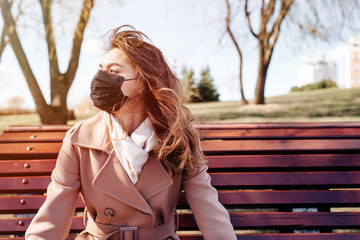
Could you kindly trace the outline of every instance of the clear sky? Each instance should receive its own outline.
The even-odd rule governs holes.
[[[197,0],[126,0],[116,4],[117,0],[103,1],[96,0],[88,27],[86,31],[78,71],[68,97],[68,107],[72,107],[89,95],[89,88],[92,77],[96,72],[104,53],[99,47],[101,43],[101,36],[108,30],[124,24],[130,24],[147,35],[156,46],[160,48],[167,59],[177,72],[181,72],[182,67],[193,68],[197,77],[202,69],[209,65],[211,74],[222,101],[239,100],[238,68],[239,62],[237,53],[225,32],[225,19],[226,9],[224,1]],[[314,49],[299,48],[296,44],[289,44],[281,37],[273,57],[268,74],[265,96],[273,96],[288,93],[291,87],[296,86],[297,82],[297,77],[302,55],[310,53],[314,53]],[[4,106],[11,97],[20,96],[25,102],[24,107],[35,107],[32,98],[17,62],[9,45],[3,54],[0,64],[0,105]],[[46,50],[44,44],[35,38],[44,31],[30,28],[21,31],[21,40],[29,57],[34,72],[37,77],[45,98],[49,101],[49,77]],[[254,96],[257,72],[257,55],[256,42],[250,36],[248,42],[242,46],[244,53],[244,82],[245,96],[251,100]],[[61,69],[65,70],[67,66],[70,44],[73,30],[67,32],[68,36],[61,36],[62,30],[55,25],[57,32],[60,37],[58,49]],[[4,25],[1,18],[0,26]],[[59,18],[63,15],[59,11]],[[75,20],[77,15],[73,14]]]

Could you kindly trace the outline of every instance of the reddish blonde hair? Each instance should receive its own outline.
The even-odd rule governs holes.
[[[173,173],[184,173],[188,176],[192,170],[206,163],[204,156],[200,148],[200,142],[198,133],[191,123],[193,119],[191,112],[184,104],[183,91],[182,84],[177,78],[171,70],[160,50],[152,44],[144,41],[144,38],[149,39],[144,33],[135,30],[132,26],[124,25],[110,31],[109,49],[119,48],[125,53],[133,66],[138,79],[142,84],[142,100],[145,101],[145,111],[151,120],[160,145],[158,156],[168,170]]]

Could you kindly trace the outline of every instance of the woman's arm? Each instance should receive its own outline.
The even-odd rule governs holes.
[[[220,239],[225,240],[230,240],[237,239],[227,211],[218,200],[218,195],[216,189],[211,186],[209,174],[207,172],[207,167],[200,168],[198,172],[189,178],[183,180],[183,187],[187,201],[189,204],[193,212],[198,226],[201,232],[206,240],[216,240]]]
[[[80,187],[79,164],[77,156],[73,147],[70,142],[71,129],[69,130],[65,137],[54,169],[51,176],[51,182],[48,187],[46,200],[31,223],[26,232],[25,238],[31,240],[47,239],[46,240],[64,239],[68,236],[78,197]]]

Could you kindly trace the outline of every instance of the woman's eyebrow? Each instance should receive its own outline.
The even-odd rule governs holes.
[[[114,62],[115,63],[110,63],[106,66],[108,67],[117,66],[121,68],[124,68],[124,66],[118,63]],[[102,68],[103,68],[103,66],[100,62],[99,67]]]

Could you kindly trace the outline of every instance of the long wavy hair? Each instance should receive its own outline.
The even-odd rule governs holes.
[[[158,151],[158,157],[166,168],[172,173],[182,173],[189,176],[193,170],[207,163],[200,147],[200,143],[199,134],[192,124],[193,118],[189,109],[184,105],[183,88],[181,83],[171,70],[165,58],[160,50],[152,44],[144,40],[150,40],[145,34],[128,25],[123,25],[108,32],[109,41],[108,50],[118,48],[122,50],[127,56],[134,68],[136,76],[141,83],[142,101],[145,101],[145,111],[152,123],[159,142],[160,148]]]

